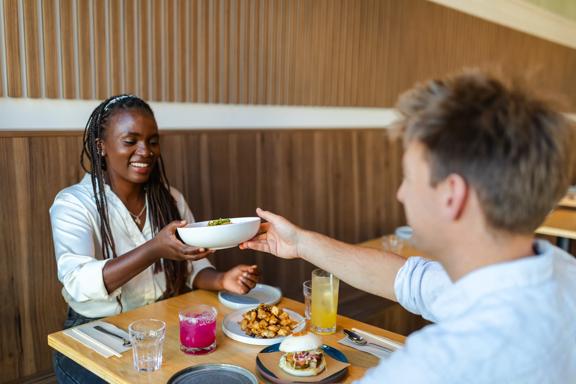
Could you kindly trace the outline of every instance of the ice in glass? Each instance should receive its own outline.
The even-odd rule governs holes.
[[[216,348],[216,322],[217,312],[215,308],[207,305],[198,305],[179,311],[180,333],[180,338],[181,350],[186,353],[195,355],[204,354],[211,352]]]
[[[330,273],[317,268],[312,273],[311,323],[311,328],[313,332],[320,334],[331,334],[336,332],[336,324],[338,301],[339,279]]]

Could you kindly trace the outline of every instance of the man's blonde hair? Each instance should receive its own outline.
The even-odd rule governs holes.
[[[451,174],[460,174],[476,192],[488,223],[495,229],[516,233],[531,233],[542,223],[546,216],[564,194],[573,178],[575,136],[573,127],[563,115],[556,111],[546,102],[535,97],[517,85],[508,85],[494,76],[480,71],[469,71],[460,74],[418,85],[401,96],[398,103],[399,110],[405,116],[404,137],[406,144],[415,140],[425,145],[431,172],[431,182],[433,186]]]

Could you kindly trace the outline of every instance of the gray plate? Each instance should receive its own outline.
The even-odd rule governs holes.
[[[208,384],[257,384],[258,382],[254,374],[243,368],[238,366],[226,364],[203,364],[191,367],[190,367],[178,372],[169,379],[168,384],[193,384],[197,383]]]

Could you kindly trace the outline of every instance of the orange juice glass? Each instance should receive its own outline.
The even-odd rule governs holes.
[[[332,334],[336,332],[336,325],[338,301],[339,281],[333,274],[320,269],[317,269],[312,272],[312,289],[311,318],[310,323],[312,331],[318,334]]]

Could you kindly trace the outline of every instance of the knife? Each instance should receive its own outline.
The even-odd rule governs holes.
[[[127,347],[131,347],[131,343],[130,340],[127,339],[122,336],[110,331],[99,325],[95,325],[97,326],[94,326],[94,329],[103,333],[117,338],[122,340],[123,344],[123,346]]]

